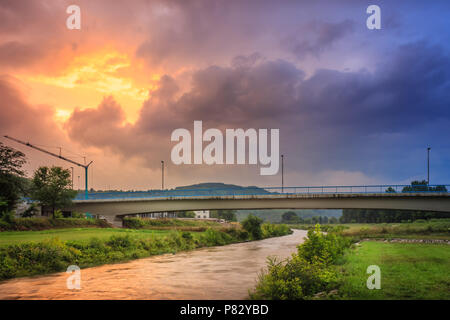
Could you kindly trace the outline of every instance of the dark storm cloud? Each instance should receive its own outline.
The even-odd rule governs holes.
[[[422,42],[400,47],[373,71],[345,72],[333,70],[319,70],[310,77],[305,79],[304,72],[292,64],[282,60],[271,61],[262,59],[252,63],[236,64],[230,67],[213,66],[197,71],[192,78],[192,89],[180,95],[175,80],[167,76],[162,78],[160,88],[143,106],[139,119],[135,125],[120,126],[121,113],[116,103],[110,98],[96,110],[77,111],[67,122],[70,136],[75,139],[82,137],[84,142],[99,147],[109,145],[116,151],[128,156],[132,155],[142,157],[150,164],[156,164],[159,156],[171,152],[170,133],[177,128],[192,128],[193,120],[203,120],[204,127],[233,128],[280,128],[282,149],[289,150],[290,155],[296,159],[294,166],[315,172],[329,169],[350,170],[361,169],[381,153],[386,142],[381,138],[387,134],[399,134],[415,139],[420,128],[434,122],[450,120],[450,98],[448,93],[450,64],[448,56],[441,48],[426,45]],[[436,127],[433,134],[442,130],[441,136],[449,136],[445,129]],[[404,152],[402,145],[405,141],[396,141],[399,152]],[[96,122],[99,129],[88,130]],[[238,60],[247,61],[242,56]],[[421,132],[422,137],[429,133]]]
[[[286,47],[288,51],[294,54],[298,59],[302,59],[310,55],[317,57],[325,51],[331,48],[338,41],[354,31],[355,22],[348,19],[341,22],[335,23],[321,22],[315,21],[303,25],[281,41],[282,46]]]

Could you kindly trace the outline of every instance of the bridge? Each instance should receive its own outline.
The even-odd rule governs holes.
[[[447,190],[450,185],[419,186],[403,185],[370,185],[365,186],[322,186],[300,187],[246,187],[221,189],[217,188],[207,189],[181,189],[146,191],[98,193],[81,194],[76,198],[70,210],[101,215],[112,221],[119,221],[123,216],[143,213],[200,210],[237,209],[384,209],[450,212],[450,194]]]

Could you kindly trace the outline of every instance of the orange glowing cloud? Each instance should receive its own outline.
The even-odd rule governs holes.
[[[107,95],[113,95],[118,102],[125,107],[126,118],[127,122],[134,122],[137,118],[138,112],[144,101],[148,98],[149,92],[155,89],[160,76],[159,74],[150,74],[143,69],[143,65],[138,60],[132,60],[128,54],[112,49],[101,49],[93,52],[75,56],[72,60],[67,62],[67,66],[58,72],[57,76],[40,73],[24,74],[18,77],[30,87],[30,99],[39,103],[53,105],[56,109],[56,120],[65,120],[76,106],[82,109],[95,106]],[[147,74],[147,77],[143,78],[141,74]]]

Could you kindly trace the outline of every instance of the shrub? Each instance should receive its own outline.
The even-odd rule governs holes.
[[[32,217],[30,218],[16,218],[10,223],[5,224],[0,222],[0,231],[20,231],[43,230],[57,228],[86,227],[101,227],[99,228],[111,227],[106,221],[98,219],[70,218],[64,218],[52,219],[37,217]]]
[[[280,236],[285,235],[292,233],[291,229],[286,225],[284,224],[273,224],[265,223],[264,225],[263,223],[261,227],[262,231],[262,237],[265,238]]]
[[[329,268],[324,267],[320,262],[310,262],[298,255],[294,255],[292,259],[288,259],[286,263],[280,262],[273,258],[268,258],[268,272],[260,275],[258,283],[254,291],[250,295],[250,299],[291,300],[298,300],[307,298],[318,292],[330,290],[337,284],[337,275]]]
[[[0,212],[0,220],[8,224],[12,224],[13,223],[15,219],[14,217],[14,213],[11,211],[2,211],[4,212]]]
[[[253,215],[249,215],[246,219],[241,222],[241,223],[243,227],[252,237],[252,238],[257,240],[262,238],[263,236],[262,228],[261,227],[263,220]]]
[[[143,227],[145,225],[142,219],[136,218],[131,218],[127,217],[123,219],[123,226],[126,228],[138,229]]]
[[[333,265],[343,254],[345,249],[351,245],[351,241],[335,234],[323,234],[320,229],[320,225],[316,225],[315,230],[308,230],[308,238],[303,244],[299,245],[297,254],[293,254],[291,258],[280,262],[272,258],[268,259],[268,263],[267,270],[260,275],[257,285],[253,292],[250,292],[250,298],[255,299],[287,299],[291,300],[302,299],[309,299],[315,294],[322,291],[327,291],[337,286],[338,282],[338,277],[335,269]]]

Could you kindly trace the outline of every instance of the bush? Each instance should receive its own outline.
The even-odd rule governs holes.
[[[280,262],[272,258],[268,258],[268,272],[260,275],[259,280],[254,292],[249,294],[251,299],[290,300],[298,300],[307,298],[318,292],[331,290],[337,283],[337,275],[329,268],[327,268],[318,262],[310,262],[298,255],[294,255],[292,259],[288,259],[286,263]]]
[[[0,212],[0,220],[6,223],[7,224],[11,224],[15,221],[14,214],[12,211],[2,211],[4,212]]]
[[[261,227],[263,220],[253,215],[249,215],[246,219],[241,222],[243,228],[250,234],[253,239],[258,240],[262,238],[263,236],[262,228]]]
[[[145,225],[143,220],[138,218],[129,218],[127,217],[123,219],[123,226],[126,228],[139,229],[141,228]]]
[[[38,213],[38,209],[36,204],[32,203],[21,215],[21,217],[25,218],[29,217],[33,217],[34,216]]]
[[[106,221],[98,219],[70,218],[64,218],[52,219],[37,217],[33,217],[29,218],[16,218],[10,223],[2,223],[0,219],[0,231],[34,231],[61,228],[86,227],[96,227],[105,228],[110,226]]]
[[[261,227],[262,231],[262,237],[265,238],[275,237],[285,235],[292,233],[291,229],[286,225],[284,224],[273,224],[265,223],[264,225],[263,223]]]
[[[316,225],[315,230],[308,230],[308,238],[303,244],[299,245],[297,254],[293,254],[291,258],[280,262],[272,258],[268,259],[268,263],[267,270],[260,275],[257,285],[253,292],[250,292],[250,298],[255,299],[285,299],[292,300],[312,298],[313,295],[319,292],[328,291],[336,287],[338,283],[338,277],[335,269],[332,264],[337,262],[337,259],[343,255],[345,249],[349,247],[351,243],[350,240],[334,234],[323,234],[320,229],[320,225]]]
[[[186,220],[167,218],[156,219],[140,218],[131,217],[127,217],[123,219],[123,223],[124,227],[136,229],[146,228],[151,229],[158,229],[154,227],[189,227],[205,228],[202,230],[197,231],[204,231],[208,227],[218,226],[219,227],[222,225],[214,221],[190,220]]]

